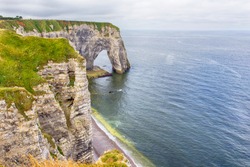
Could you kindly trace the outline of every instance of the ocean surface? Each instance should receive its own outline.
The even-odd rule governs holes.
[[[109,77],[92,80],[89,87],[92,94],[92,106],[98,110],[108,122],[126,138],[134,143],[136,148],[141,152],[158,167],[250,167],[250,32],[226,31],[228,32],[184,31],[123,31],[122,34],[130,62],[132,66],[129,72],[123,75],[116,75]],[[94,64],[110,70],[111,66],[106,52],[101,52]]]

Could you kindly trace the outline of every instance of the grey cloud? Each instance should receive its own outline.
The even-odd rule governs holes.
[[[225,29],[243,29],[250,28],[250,23],[248,23],[250,19],[250,0],[153,0],[142,0],[138,1],[130,0],[108,0],[104,1],[96,0],[49,0],[27,0],[23,1],[17,0],[0,0],[0,15],[11,15],[9,16],[21,15],[25,17],[65,19],[103,21],[113,22],[122,28],[127,28],[131,29],[135,28],[158,29],[174,29],[178,28],[187,29],[193,29],[197,28],[204,29],[208,28]]]

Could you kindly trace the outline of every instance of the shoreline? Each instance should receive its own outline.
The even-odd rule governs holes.
[[[94,161],[97,161],[100,156],[106,151],[116,149],[122,152],[124,155],[129,161],[131,165],[131,167],[141,167],[141,165],[135,163],[135,161],[127,151],[120,145],[122,144],[118,142],[113,135],[109,133],[103,125],[93,116],[91,116],[92,123],[92,127],[93,137],[92,136],[93,142],[93,147],[94,157]]]
[[[103,147],[105,147],[105,144],[102,144],[102,141],[110,141],[107,143],[112,143],[116,145],[118,147],[114,147],[114,146],[109,149],[113,148],[117,148],[122,151],[126,157],[130,157],[128,158],[131,162],[131,166],[133,162],[133,164],[138,167],[156,167],[151,161],[135,148],[134,144],[132,143],[123,136],[117,131],[113,128],[111,126],[101,115],[96,109],[92,107],[91,110],[92,110],[91,117],[94,122],[95,120],[96,125],[99,129],[96,130],[92,129],[93,135],[93,146],[95,145],[94,141],[99,138],[97,137],[99,136],[95,136],[96,132],[100,132],[105,134],[100,136],[104,136],[107,137],[103,139],[99,139],[96,143],[97,143]],[[97,147],[93,148],[97,151],[101,152],[100,148],[95,148]],[[106,150],[103,151],[105,151],[109,150],[107,147]]]

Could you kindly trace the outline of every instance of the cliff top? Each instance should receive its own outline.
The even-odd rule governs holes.
[[[32,101],[32,95],[39,92],[34,92],[33,87],[45,81],[37,72],[45,65],[50,61],[57,62],[67,62],[71,58],[76,58],[80,61],[83,61],[83,59],[69,44],[68,40],[63,38],[59,39],[48,39],[36,37],[23,37],[10,30],[0,30],[0,95],[0,99],[4,99],[9,106],[14,101],[19,111],[24,111],[28,109],[31,105]],[[29,94],[30,98],[26,98]]]
[[[12,31],[6,30],[0,30],[0,87],[12,87],[16,86],[19,87],[23,87],[30,92],[33,93],[33,87],[44,81],[41,77],[37,74],[38,70],[48,63],[48,61],[59,62],[67,62],[69,58],[74,58],[83,59],[69,44],[68,40],[63,38],[57,39],[48,39],[36,37],[23,37],[17,34]]]
[[[119,31],[119,28],[110,23],[100,22],[92,22],[76,21],[56,20],[26,20],[21,19],[17,20],[0,20],[0,28],[2,29],[6,29],[13,30],[14,27],[18,28],[20,26],[24,27],[24,29],[26,32],[33,31],[34,29],[41,33],[42,32],[47,32],[64,30],[68,31],[69,29],[75,25],[80,25],[84,24],[93,26],[93,27],[99,31],[104,27],[104,28],[108,26],[114,28]]]

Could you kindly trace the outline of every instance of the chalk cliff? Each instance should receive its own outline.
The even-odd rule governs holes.
[[[52,24],[46,23],[50,28],[48,33],[45,28],[44,30],[35,28],[31,31],[27,31],[22,24],[15,28],[17,33],[26,36],[36,36],[48,38],[65,38],[69,40],[71,45],[73,46],[75,50],[79,52],[86,60],[87,66],[87,70],[92,70],[93,68],[94,61],[98,55],[101,51],[106,50],[108,55],[114,71],[121,74],[127,71],[130,67],[130,65],[127,56],[126,50],[118,28],[109,23],[101,25],[98,28],[96,24],[89,24],[82,22],[77,22],[77,24],[72,23],[68,26],[62,27],[62,29],[57,32]],[[70,22],[65,21],[64,24],[69,24]]]
[[[25,117],[20,113],[13,102],[9,108],[4,99],[0,100],[0,156],[0,164],[11,166],[15,166],[28,163],[26,155],[30,154],[39,159],[46,159],[52,156],[62,159],[66,159],[70,158],[76,161],[85,162],[92,162],[91,122],[90,117],[90,100],[88,88],[88,83],[86,77],[86,71],[81,61],[81,63],[75,59],[70,59],[69,62],[57,63],[49,62],[43,69],[38,72],[47,82],[40,84],[33,89],[38,92],[41,92],[36,95],[30,95],[24,88],[15,88],[20,90],[22,94],[27,93],[26,98],[34,98],[31,109],[25,112]]]
[[[90,102],[90,94],[88,90],[88,81],[86,75],[86,60],[73,50],[66,39],[47,39],[35,37],[23,37],[11,31],[0,29],[0,128],[0,165],[9,166],[17,166],[26,165],[29,163],[27,155],[31,155],[39,160],[47,159],[51,157],[61,159],[72,159],[76,161],[92,163],[93,159],[91,120],[90,113],[91,109]]]
[[[125,73],[130,67],[125,48],[118,28],[108,23],[69,22],[65,21],[58,21],[40,20],[40,21],[28,20],[0,21],[0,24],[0,96],[0,165],[11,166],[27,165],[29,163],[27,155],[31,155],[38,159],[47,159],[51,157],[61,159],[71,159],[82,162],[93,162],[92,136],[90,113],[91,109],[90,96],[88,89],[88,81],[86,75],[86,69],[92,69],[95,59],[102,50],[107,50],[108,55],[114,70],[118,73]],[[1,29],[5,29],[14,30],[23,36],[36,36],[45,38],[29,37],[22,37],[10,31]],[[43,39],[46,38],[66,38],[72,47],[69,46],[67,40],[63,39]],[[30,64],[38,64],[38,66],[33,66]],[[32,69],[26,67],[28,66],[32,67]],[[73,47],[78,53],[71,48]],[[39,76],[43,78],[39,80]]]

